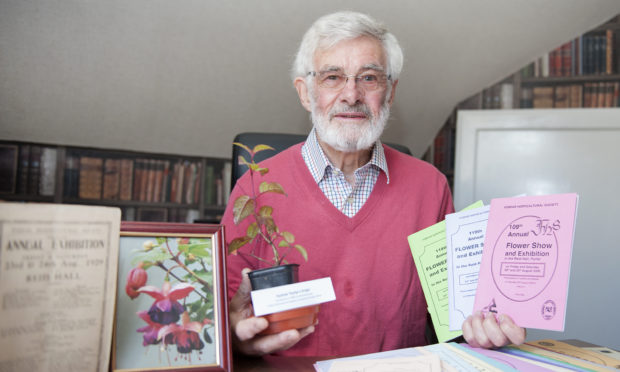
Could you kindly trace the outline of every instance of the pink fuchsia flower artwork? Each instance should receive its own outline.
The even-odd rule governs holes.
[[[133,313],[138,325],[134,327],[134,332],[142,336],[132,347],[143,347],[145,355],[157,354],[153,367],[188,365],[201,361],[202,354],[205,346],[213,342],[210,334],[213,330],[213,279],[211,263],[211,240],[204,238],[188,238],[155,237],[144,239],[131,254],[131,266],[126,272],[125,292],[126,300],[139,306]]]

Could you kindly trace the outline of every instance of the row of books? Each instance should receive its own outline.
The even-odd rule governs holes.
[[[195,204],[199,202],[200,194],[200,182],[202,175],[202,162],[198,160],[170,160],[139,158],[107,158],[74,154],[68,154],[65,160],[64,183],[64,196],[85,199],[93,199],[156,202],[166,202],[188,204]]]
[[[566,43],[543,55],[521,70],[522,77],[551,77],[608,74],[620,74],[620,30],[609,30],[588,33]]]
[[[548,86],[523,87],[521,91],[520,104],[521,108],[569,108],[574,107],[595,108],[620,107],[620,82],[587,82],[589,83]]]
[[[512,109],[513,107],[514,85],[511,83],[503,83],[499,84],[496,84],[482,91],[482,109]]]
[[[224,188],[231,183],[224,181],[230,179],[230,167],[207,164],[204,170],[202,160],[193,160],[181,159],[177,160],[145,158],[108,158],[70,154],[65,158],[64,185],[64,196],[69,198],[133,201],[163,203],[196,204],[200,202],[201,192],[204,191],[204,201],[206,205],[226,205],[229,190]],[[204,171],[204,187],[201,186]]]
[[[0,144],[0,179],[0,193],[19,194],[27,194],[35,196],[53,196],[55,191],[57,152],[56,148],[37,145],[20,145],[19,144]]]
[[[213,165],[207,164],[205,171],[205,179],[204,198],[206,205],[214,205],[223,206],[227,204],[231,188],[231,172],[232,170],[230,162],[225,162],[221,168],[221,169]]]
[[[188,157],[126,153],[119,151],[96,150],[10,141],[0,141],[0,199],[38,201],[103,204],[121,206],[124,220],[132,221],[193,222],[198,219],[204,222],[217,223],[228,200],[231,187],[231,162],[223,159]]]
[[[444,125],[434,139],[433,148],[433,155],[432,164],[434,164],[436,168],[445,174],[454,168],[454,154],[456,138],[456,131],[449,125]]]
[[[314,365],[316,372],[335,372],[371,370],[377,371],[496,371],[613,371],[620,367],[620,353],[614,350],[573,340],[560,341],[549,339],[528,342],[518,346],[512,345],[497,349],[487,349],[475,348],[463,343],[442,343],[420,347],[401,349],[357,356],[318,361]]]

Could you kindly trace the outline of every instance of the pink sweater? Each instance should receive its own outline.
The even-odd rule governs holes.
[[[386,184],[385,173],[381,174],[368,200],[354,218],[348,218],[331,204],[318,187],[307,168],[301,155],[301,143],[267,160],[262,164],[271,171],[263,177],[257,176],[258,183],[264,180],[280,182],[288,196],[270,193],[263,201],[274,208],[274,219],[280,229],[295,234],[295,242],[305,247],[308,252],[308,262],[304,262],[300,254],[292,251],[287,257],[288,262],[300,264],[300,281],[331,277],[336,295],[336,301],[321,304],[318,324],[314,333],[303,339],[292,348],[281,353],[285,355],[303,355],[328,356],[361,354],[414,346],[423,345],[427,308],[407,239],[408,235],[444,219],[445,214],[453,212],[452,198],[445,177],[429,164],[385,146],[385,150],[391,182]],[[248,172],[237,183],[223,218],[227,242],[246,233],[247,221],[236,227],[232,221],[232,205],[242,189],[250,191]],[[227,264],[229,299],[235,294],[240,282],[240,272],[243,267],[259,268],[258,263],[249,256],[228,255]],[[265,246],[260,257],[272,257]]]

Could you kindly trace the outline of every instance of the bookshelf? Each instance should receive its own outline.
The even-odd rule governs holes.
[[[576,38],[572,39],[539,57],[521,69],[457,104],[421,159],[433,164],[447,177],[451,187],[453,186],[457,111],[472,109],[527,109],[550,108],[597,108],[620,107],[620,15],[616,15],[606,22]]]
[[[230,174],[231,164],[229,159],[199,157],[90,148],[11,141],[0,141],[0,152],[2,160],[0,164],[0,200],[117,206],[122,209],[122,219],[130,221],[191,222],[197,221],[218,223],[226,205],[230,188]]]

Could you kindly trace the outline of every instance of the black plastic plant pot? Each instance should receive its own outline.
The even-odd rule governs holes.
[[[276,266],[252,271],[248,273],[249,278],[251,282],[252,289],[256,290],[274,287],[298,282],[298,274],[299,264],[285,264],[287,265]]]

